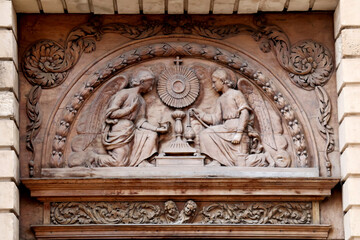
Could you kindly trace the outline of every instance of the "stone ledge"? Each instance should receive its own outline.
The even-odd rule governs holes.
[[[126,201],[144,200],[149,201],[175,199],[185,199],[202,200],[205,198],[209,201],[258,201],[262,200],[301,201],[313,201],[322,200],[326,197],[331,195],[331,190],[340,180],[333,178],[212,178],[150,178],[145,179],[137,178],[107,178],[59,179],[22,179],[22,181],[31,192],[31,196],[37,198],[42,201],[78,201],[82,198],[86,198],[89,201],[114,201],[127,199]]]
[[[83,167],[69,168],[42,168],[42,177],[57,178],[87,177],[98,178],[106,177],[109,178],[184,178],[255,178],[292,178],[319,177],[319,170],[316,168],[267,168],[245,167],[219,167],[189,166],[177,166],[176,170],[173,166],[163,166],[159,167],[141,168],[137,167],[110,167],[88,168]]]
[[[12,213],[0,213],[0,226],[1,240],[18,240],[19,238],[19,221],[16,216]]]
[[[90,239],[118,239],[141,238],[153,238],[157,239],[169,237],[173,239],[195,238],[218,239],[245,238],[278,239],[300,238],[309,239],[327,239],[329,231],[332,228],[328,225],[263,225],[265,224],[257,225],[187,225],[156,225],[152,224],[140,225],[133,225],[125,224],[123,225],[91,225],[57,226],[51,225],[35,226],[31,227],[34,231],[37,239],[81,239],[85,238]]]

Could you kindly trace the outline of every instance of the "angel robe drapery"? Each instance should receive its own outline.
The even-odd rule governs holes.
[[[146,103],[142,96],[131,89],[123,89],[114,95],[111,99],[106,112],[105,128],[103,136],[103,145],[113,159],[103,159],[102,165],[109,166],[138,166],[143,161],[147,159],[157,152],[157,133],[146,129],[141,128],[141,126],[146,120]],[[117,115],[122,117],[116,118]]]
[[[215,110],[213,114],[206,114],[202,117],[204,121],[212,125],[201,132],[199,137],[200,141],[200,151],[225,166],[230,166],[239,165],[238,162],[239,156],[248,154],[248,134],[246,126],[243,130],[242,137],[240,144],[233,144],[232,141],[235,134],[238,130],[239,124],[239,118],[242,110],[247,109],[251,116],[252,110],[248,104],[244,96],[239,90],[229,89],[218,98],[215,106]]]

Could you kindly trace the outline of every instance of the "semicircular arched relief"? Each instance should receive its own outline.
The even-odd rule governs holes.
[[[82,82],[77,84],[76,95],[72,90],[64,99],[65,109],[57,109],[54,119],[59,119],[59,123],[53,125],[49,135],[51,146],[46,154],[50,159],[44,166],[59,167],[72,167],[79,166],[94,167],[171,165],[175,163],[184,164],[260,167],[318,167],[316,152],[310,127],[300,105],[293,100],[275,76],[259,63],[253,66],[249,63],[255,62],[245,55],[231,52],[215,46],[186,42],[162,42],[139,47],[121,54]]]

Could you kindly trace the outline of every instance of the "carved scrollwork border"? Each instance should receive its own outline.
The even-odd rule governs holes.
[[[159,203],[147,202],[52,202],[50,205],[50,221],[52,225],[95,224],[196,224],[232,224],[236,225],[247,224],[312,224],[313,220],[311,202],[234,202],[230,203],[224,202],[196,202],[189,200],[185,203],[176,203],[169,199],[168,201]],[[179,208],[180,205],[184,205],[183,209]],[[185,209],[186,204],[190,207]]]
[[[152,21],[144,17],[142,24],[132,25],[121,23],[113,23],[102,25],[98,19],[94,19],[73,29],[69,34],[64,44],[51,40],[42,40],[34,43],[25,53],[22,63],[22,68],[25,78],[33,85],[42,88],[50,88],[58,86],[67,78],[69,72],[76,64],[84,52],[89,53],[95,50],[95,40],[100,40],[101,35],[108,33],[116,33],[133,40],[144,39],[160,34],[167,35],[179,33],[197,35],[207,38],[220,40],[239,34],[248,34],[260,43],[260,49],[264,52],[273,52],[282,68],[289,72],[290,78],[294,84],[306,90],[313,90],[325,85],[333,73],[333,57],[326,47],[319,43],[309,40],[292,44],[287,36],[279,27],[267,24],[264,17],[255,17],[254,26],[241,24],[217,26],[205,21],[196,21],[188,16],[168,16],[161,20]],[[34,150],[32,144],[37,134],[41,124],[40,111],[38,105],[36,115],[32,113],[31,103],[27,109],[31,127],[27,128],[27,147],[33,154],[29,164],[30,177],[33,173]],[[329,118],[323,116],[323,110],[319,111],[319,131],[326,141],[327,147],[325,154],[326,165],[329,177],[331,174],[331,164],[327,155],[333,150],[332,128],[328,124]],[[298,154],[303,159],[301,165],[306,166],[307,152],[303,149],[303,134],[294,134],[293,139],[299,145]],[[298,129],[298,121],[291,116],[291,110],[289,106],[282,106],[281,111],[291,128]],[[62,146],[65,139],[59,134],[58,145]],[[66,132],[68,128],[68,122],[64,120],[62,128]],[[267,81],[263,87],[271,90],[271,83]],[[72,115],[76,114],[76,108],[68,108]],[[324,89],[321,94],[323,96],[328,95]],[[231,62],[223,61],[226,65],[231,66]],[[324,107],[320,98],[320,108]],[[34,121],[34,116],[37,116],[39,121]],[[30,100],[31,93],[28,102],[35,102]]]
[[[188,57],[188,56],[201,58],[216,62],[236,70],[253,81],[274,103],[285,120],[290,132],[295,149],[298,157],[297,162],[297,167],[309,167],[307,145],[304,132],[298,117],[289,103],[282,94],[276,87],[273,82],[266,77],[259,71],[255,69],[251,69],[243,58],[236,54],[214,46],[189,42],[168,42],[166,43],[157,43],[144,46],[125,52],[106,65],[107,67],[95,73],[74,96],[66,105],[66,107],[62,112],[60,124],[56,129],[55,136],[52,147],[52,155],[50,159],[51,167],[64,167],[66,161],[63,157],[68,134],[78,112],[85,101],[95,89],[112,77],[118,72],[127,67],[145,60],[154,59],[158,57],[166,57],[177,56]]]

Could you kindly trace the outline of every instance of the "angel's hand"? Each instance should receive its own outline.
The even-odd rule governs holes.
[[[167,126],[164,126],[156,128],[156,132],[160,133],[164,133],[168,132],[168,127]]]
[[[191,118],[192,117],[195,115],[199,115],[200,113],[200,111],[199,110],[194,108],[190,108],[189,110],[189,114]]]
[[[233,138],[232,141],[233,144],[239,144],[241,140],[242,136],[242,133],[236,133]]]

